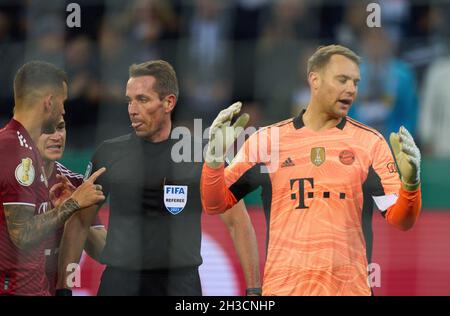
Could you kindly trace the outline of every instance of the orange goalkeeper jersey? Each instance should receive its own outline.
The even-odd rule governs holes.
[[[233,161],[225,170],[226,185],[237,200],[262,185],[262,199],[267,221],[267,255],[264,274],[263,295],[371,295],[371,290],[368,281],[368,264],[365,233],[370,236],[370,226],[363,227],[365,216],[371,218],[372,197],[382,212],[395,203],[401,184],[390,148],[380,133],[348,117],[343,119],[339,125],[326,131],[316,132],[305,127],[301,116],[265,128],[252,135],[244,144]]]

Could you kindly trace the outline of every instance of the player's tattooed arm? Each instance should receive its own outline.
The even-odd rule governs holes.
[[[46,235],[62,226],[71,215],[81,207],[77,203],[74,199],[69,198],[57,208],[39,215],[35,215],[35,208],[33,207],[21,205],[4,205],[4,211],[9,234],[12,241],[18,248],[23,249],[29,248],[42,240]]]
[[[106,168],[101,168],[94,173],[72,193],[70,198],[66,199],[63,203],[52,210],[39,215],[35,215],[35,208],[27,206],[14,204],[4,205],[4,211],[9,234],[12,241],[18,248],[23,249],[27,248],[41,241],[49,232],[53,231],[62,226],[69,217],[77,210],[91,206],[105,200],[105,196],[103,194],[101,185],[96,185],[94,182],[100,175],[106,171]]]

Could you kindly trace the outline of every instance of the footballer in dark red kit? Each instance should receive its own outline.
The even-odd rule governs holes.
[[[67,133],[65,120],[61,118],[54,133],[50,134],[42,134],[39,138],[38,147],[43,159],[45,174],[48,175],[48,182],[50,189],[62,181],[62,177],[66,178],[74,188],[79,187],[83,182],[83,175],[72,171],[56,160],[61,160],[64,153]],[[59,245],[64,231],[64,227],[60,227],[57,231],[49,235],[45,241],[45,247],[44,251],[46,260],[46,273],[49,283],[49,288],[50,294],[55,295],[58,270],[58,265]],[[106,237],[106,231],[98,216],[97,216],[91,226],[90,235],[97,235],[88,239],[86,249],[90,256],[98,260],[98,256],[92,253],[100,254],[103,249]],[[91,249],[95,249],[95,251],[88,251]]]
[[[44,251],[43,245],[36,246],[29,249],[20,250],[14,245],[9,236],[4,211],[4,205],[26,205],[34,207],[37,212],[44,210],[48,207],[48,190],[46,181],[42,171],[43,166],[39,152],[28,133],[20,123],[12,119],[0,132],[0,153],[2,160],[0,167],[0,249],[0,272],[0,294],[23,295],[46,295],[47,281],[44,271],[45,258],[39,254]]]

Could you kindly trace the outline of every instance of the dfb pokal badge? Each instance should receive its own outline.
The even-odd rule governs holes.
[[[22,159],[20,164],[16,167],[15,174],[16,180],[23,186],[29,186],[33,183],[35,176],[35,171],[33,166],[33,162],[31,158],[24,158],[26,159]]]
[[[176,215],[180,213],[184,208],[187,202],[188,186],[172,185],[164,185],[164,203],[166,208],[171,214]]]

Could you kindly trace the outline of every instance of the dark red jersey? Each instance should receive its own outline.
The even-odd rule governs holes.
[[[8,205],[25,205],[35,208],[35,214],[43,212],[48,208],[49,192],[43,169],[43,165],[39,151],[25,128],[13,118],[0,132],[0,243],[0,295],[49,295],[47,279],[45,273],[44,243],[40,243],[25,250],[18,249],[12,241],[9,234],[5,217],[4,207]]]

